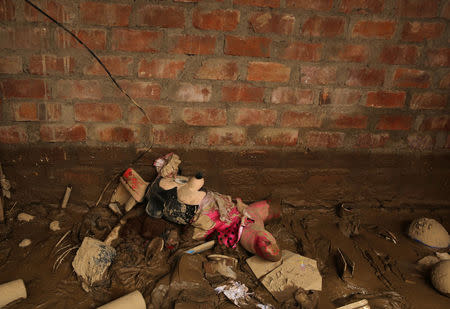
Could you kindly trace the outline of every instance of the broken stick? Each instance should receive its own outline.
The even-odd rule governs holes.
[[[69,200],[72,189],[72,186],[70,185],[68,185],[66,189],[65,193],[61,206],[61,208],[65,209],[67,205],[68,201]]]

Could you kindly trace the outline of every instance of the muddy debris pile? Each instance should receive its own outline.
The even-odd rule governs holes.
[[[62,308],[66,307],[116,309],[260,308],[264,309],[289,308],[311,309],[318,308],[403,309],[423,307],[422,300],[433,296],[443,305],[450,292],[450,257],[448,253],[448,234],[443,220],[421,218],[412,213],[408,222],[389,224],[378,219],[379,215],[347,203],[338,203],[335,209],[307,211],[286,207],[274,211],[265,200],[249,204],[221,195],[197,194],[205,191],[203,175],[190,177],[178,176],[179,159],[172,154],[156,164],[160,177],[157,182],[145,182],[134,169],[127,169],[117,180],[108,205],[80,206],[69,203],[72,187],[68,185],[59,205],[16,206],[13,202],[3,204],[7,219],[0,226],[0,308]],[[181,190],[185,204],[178,199],[178,189],[186,185],[190,186]]]

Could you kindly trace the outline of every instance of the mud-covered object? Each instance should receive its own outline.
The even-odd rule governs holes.
[[[166,190],[162,189],[159,184],[161,177],[159,176],[148,188],[145,196],[147,200],[146,211],[149,216],[156,218],[162,218],[175,223],[184,225],[191,222],[198,209],[198,205],[190,205],[179,202],[177,196],[177,188]]]
[[[450,297],[450,260],[440,261],[437,265],[435,265],[431,273],[431,280],[433,285],[438,291],[447,296]]]
[[[449,245],[450,238],[448,233],[444,227],[437,221],[433,219],[427,218],[421,218],[413,220],[409,228],[408,234],[411,238],[420,242],[430,247],[437,248],[447,248]]]

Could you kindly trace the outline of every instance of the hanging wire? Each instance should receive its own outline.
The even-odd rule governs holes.
[[[144,108],[140,105],[123,89],[112,75],[106,66],[92,50],[75,34],[69,29],[47,13],[39,7],[29,0],[24,1],[29,4],[39,12],[45,16],[58,26],[64,30],[68,33],[90,53],[99,64],[100,64],[116,87],[128,98],[130,102],[134,105],[142,112],[149,123],[151,123],[147,113]],[[153,145],[154,138],[152,138],[148,145],[145,145],[145,150],[130,163],[132,165],[136,164],[146,153],[150,151]],[[113,177],[107,184],[103,190],[96,204],[97,205],[99,204],[106,190],[112,182],[120,176],[123,172],[120,172]]]

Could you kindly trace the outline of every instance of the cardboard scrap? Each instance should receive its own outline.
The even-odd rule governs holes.
[[[297,254],[287,250],[282,250],[282,259],[278,262],[270,262],[256,256],[248,259],[247,262],[254,273],[260,280],[270,293],[279,301],[283,301],[289,299],[300,288],[307,290],[316,290],[320,291],[322,288],[322,278],[317,268],[317,261]]]
[[[107,271],[113,260],[116,254],[116,252],[114,248],[105,244],[101,241],[89,237],[85,237],[72,263],[75,273],[82,278],[84,283],[83,288],[87,289],[95,283],[105,279]]]
[[[124,205],[129,199],[131,196],[131,195],[126,188],[122,183],[119,183],[112,196],[111,199],[110,203],[116,203],[120,205]]]

